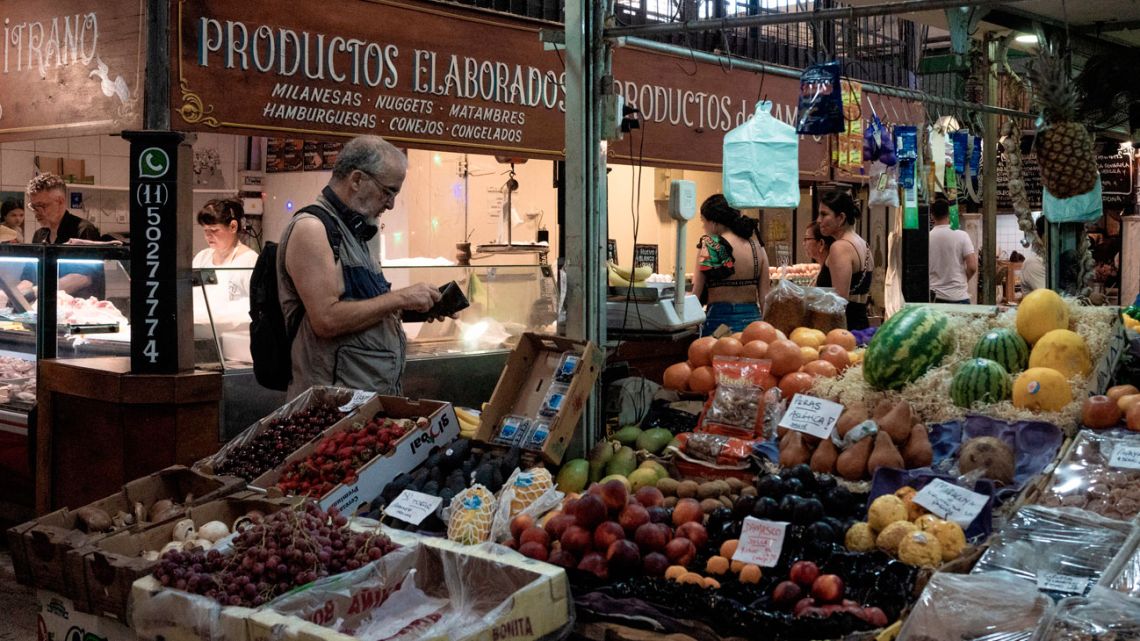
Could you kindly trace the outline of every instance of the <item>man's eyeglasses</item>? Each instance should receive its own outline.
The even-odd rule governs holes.
[[[28,202],[28,208],[36,212],[42,212],[51,207],[53,203],[49,201],[48,201],[38,203],[32,202]]]
[[[394,202],[399,190],[398,188],[394,188],[383,184],[377,177],[368,172],[363,170],[358,170],[364,175],[371,179],[377,187],[385,199]]]

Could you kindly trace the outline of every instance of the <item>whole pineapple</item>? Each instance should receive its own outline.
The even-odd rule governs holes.
[[[1046,54],[1039,57],[1033,69],[1034,95],[1037,106],[1042,110],[1045,122],[1036,135],[1035,149],[1041,172],[1042,182],[1051,194],[1058,198],[1067,198],[1090,192],[1095,186],[1098,174],[1092,138],[1083,124],[1076,121],[1077,103],[1076,89],[1059,57]]]

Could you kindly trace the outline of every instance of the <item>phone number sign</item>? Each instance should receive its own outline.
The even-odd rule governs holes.
[[[131,141],[130,167],[131,297],[131,365],[133,373],[176,373],[179,368],[178,330],[176,322],[177,298],[177,208],[178,148],[183,136],[172,132],[133,132],[124,135]]]

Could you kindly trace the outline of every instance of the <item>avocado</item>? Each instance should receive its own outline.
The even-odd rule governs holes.
[[[613,435],[613,438],[625,446],[634,446],[642,431],[639,427],[631,425],[623,427]]]
[[[616,452],[606,465],[605,470],[606,476],[618,474],[627,477],[637,468],[636,452],[630,447],[624,446]]]
[[[590,467],[589,461],[585,459],[573,459],[564,463],[556,478],[556,483],[558,490],[567,493],[580,493],[585,487],[588,482]]]
[[[645,450],[655,455],[661,453],[669,443],[673,440],[674,436],[668,429],[662,428],[654,428],[641,432],[635,441],[636,449],[641,450]]]

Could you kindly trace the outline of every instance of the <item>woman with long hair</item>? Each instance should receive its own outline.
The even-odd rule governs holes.
[[[702,336],[710,335],[721,325],[727,325],[734,332],[742,331],[748,324],[762,318],[761,304],[769,288],[768,258],[759,239],[758,220],[743,215],[739,210],[730,206],[723,195],[717,194],[708,198],[701,206],[702,225],[705,233],[698,245],[698,263],[693,279],[693,293],[699,297],[707,294],[706,320],[702,330]]]
[[[854,231],[853,226],[862,213],[858,204],[848,192],[843,190],[833,190],[821,194],[818,221],[820,232],[833,240],[826,260],[817,279],[817,287],[832,287],[836,294],[848,301],[846,309],[847,330],[866,329],[869,325],[867,308],[874,266],[868,243]]]

